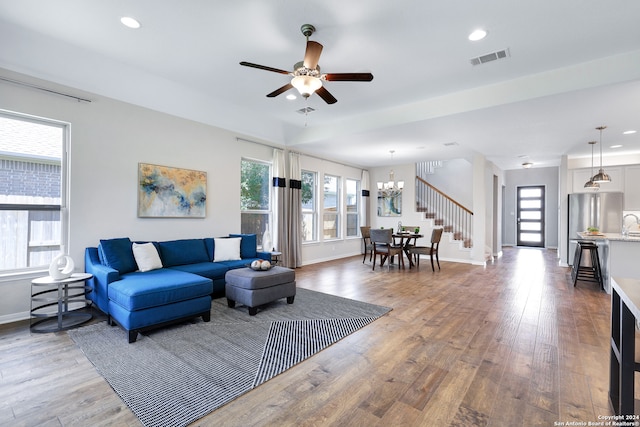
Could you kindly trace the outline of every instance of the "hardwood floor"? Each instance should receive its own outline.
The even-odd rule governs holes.
[[[193,424],[202,426],[553,426],[555,422],[598,421],[598,415],[612,415],[608,402],[610,297],[588,282],[571,285],[569,269],[558,267],[555,250],[505,248],[504,256],[486,267],[441,262],[442,270],[433,273],[427,260],[419,269],[377,268],[373,272],[369,263],[363,264],[361,256],[303,267],[297,270],[297,286],[394,308],[387,315]],[[138,426],[139,422],[64,332],[53,334],[30,334],[27,321],[0,327],[0,425],[23,426]]]

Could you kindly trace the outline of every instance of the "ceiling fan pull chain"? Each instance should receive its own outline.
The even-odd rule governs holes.
[[[308,98],[309,97],[305,98],[305,121],[304,125],[306,129],[307,126],[307,124],[309,109],[308,102]]]

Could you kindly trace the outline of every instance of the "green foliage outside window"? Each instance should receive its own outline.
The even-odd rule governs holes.
[[[241,165],[241,210],[269,210],[270,179],[270,168],[269,164],[252,161],[242,160]]]
[[[301,197],[302,205],[304,206],[309,204],[313,201],[315,192],[314,190],[315,186],[315,173],[311,172],[303,171],[302,174]]]

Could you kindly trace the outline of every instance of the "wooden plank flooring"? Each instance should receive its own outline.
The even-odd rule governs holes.
[[[553,426],[554,422],[597,421],[599,415],[612,415],[608,402],[609,325],[610,298],[590,283],[571,284],[569,269],[558,267],[555,250],[505,248],[504,256],[486,267],[441,262],[442,270],[433,274],[428,261],[421,263],[421,269],[376,268],[373,272],[369,263],[363,264],[360,256],[303,267],[297,270],[297,286],[394,308],[387,315],[195,423],[200,426]],[[0,425],[23,426],[139,426],[139,422],[64,332],[53,334],[30,334],[27,321],[0,326]]]

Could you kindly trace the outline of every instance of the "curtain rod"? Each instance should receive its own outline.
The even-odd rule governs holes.
[[[236,140],[239,141],[251,143],[268,147],[269,148],[277,149],[281,151],[284,151],[284,149],[280,147],[261,142],[250,140],[244,138],[238,137],[236,137]]]
[[[301,155],[319,160],[329,162],[343,166],[362,170],[369,170],[360,166],[359,166],[347,164],[332,160],[305,153],[293,151],[294,150],[289,150],[289,152]]]
[[[33,84],[7,78],[3,77],[0,77],[0,80],[10,83],[23,86],[42,91],[62,96],[74,99],[80,102],[84,102],[91,103],[91,100],[72,95],[67,94],[53,90],[40,86]]]
[[[236,137],[236,140],[245,142],[252,143],[276,149],[283,151],[287,151],[287,152],[305,156],[308,157],[317,159],[322,161],[326,161],[343,166],[357,169],[368,170],[358,166],[346,164],[328,159],[319,157],[317,156],[291,150],[286,148],[285,149],[276,146],[261,142],[246,139],[240,137]]]

